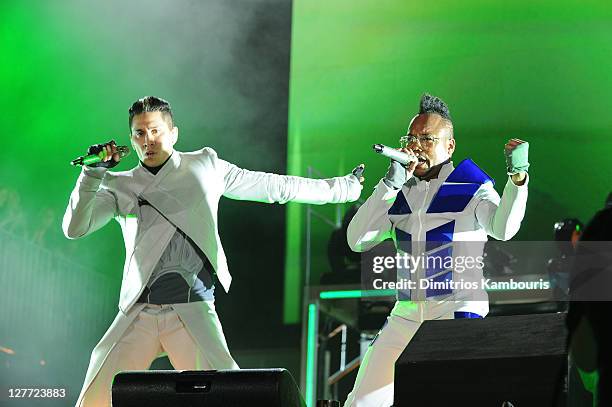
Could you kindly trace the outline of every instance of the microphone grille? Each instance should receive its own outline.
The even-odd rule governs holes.
[[[129,155],[131,151],[129,147],[125,146],[118,146],[116,147],[118,154],[119,152],[120,159]]]

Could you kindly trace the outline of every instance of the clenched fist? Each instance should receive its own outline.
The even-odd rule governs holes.
[[[117,150],[115,141],[112,140],[104,144],[96,144],[89,147],[87,153],[89,155],[94,154],[101,155],[101,161],[96,163],[90,164],[87,166],[92,167],[97,167],[112,168],[118,164],[120,160],[120,156]]]
[[[505,145],[504,152],[506,160],[506,165],[508,176],[509,174],[516,185],[522,185],[526,177],[526,174],[529,167],[528,156],[529,143],[519,139],[510,139]]]

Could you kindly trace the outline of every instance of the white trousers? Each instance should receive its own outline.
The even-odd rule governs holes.
[[[138,314],[106,357],[94,379],[84,393],[80,407],[111,407],[111,387],[114,376],[121,371],[134,370],[146,370],[157,357],[167,354],[170,361],[176,370],[201,370],[239,368],[229,353],[221,327],[215,312],[206,314],[215,321],[211,326],[218,326],[217,332],[206,340],[218,338],[218,342],[223,342],[215,349],[225,349],[226,355],[216,355],[225,360],[225,366],[212,366],[205,354],[208,350],[201,348],[191,334],[172,305],[147,305]]]
[[[349,394],[343,407],[387,407],[393,405],[394,395],[394,364],[414,336],[422,323],[391,314],[387,319],[386,323],[367,349],[359,369],[353,390]],[[455,315],[451,312],[436,319],[452,319]]]

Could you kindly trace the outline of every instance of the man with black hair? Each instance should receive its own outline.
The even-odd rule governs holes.
[[[508,240],[517,233],[524,215],[527,197],[528,143],[518,139],[510,139],[504,149],[509,177],[501,199],[493,187],[493,180],[470,159],[465,159],[455,167],[451,159],[455,146],[453,127],[448,107],[441,99],[426,93],[421,99],[419,113],[411,120],[407,134],[400,139],[401,150],[415,160],[405,167],[395,161],[391,162],[387,173],[364,204],[359,209],[349,225],[347,232],[348,243],[354,251],[361,252],[369,250],[388,238],[393,238],[398,252],[415,257],[451,255],[453,259],[481,256],[488,235],[500,240]],[[477,266],[454,270],[452,265],[442,267],[422,262],[404,275],[416,283],[416,289],[398,290],[398,299],[387,321],[364,355],[353,390],[348,396],[345,406],[374,407],[393,405],[394,364],[423,321],[432,319],[481,318],[488,314],[488,296],[483,289],[430,289],[421,282],[479,282],[482,277],[482,269]],[[403,272],[398,267],[398,276]],[[459,244],[453,242],[471,242]]]
[[[300,202],[313,204],[336,203],[355,201],[360,196],[363,164],[347,176],[319,180],[244,170],[219,158],[214,150],[207,147],[197,151],[184,153],[173,150],[179,134],[169,103],[160,98],[150,96],[137,100],[129,110],[130,141],[140,160],[138,166],[128,171],[114,172],[107,171],[118,164],[120,158],[114,141],[89,147],[88,154],[99,154],[103,158],[100,163],[84,167],[73,190],[63,221],[63,233],[72,240],[95,232],[113,218],[121,225],[126,251],[118,314],[110,327],[93,351],[83,387],[76,406],[110,406],[111,386],[114,375],[122,370],[144,370],[161,354],[166,353],[174,367],[179,370],[238,369],[230,353],[214,305],[214,287],[217,282],[228,292],[231,278],[218,232],[217,208],[221,196],[237,199],[273,203]]]

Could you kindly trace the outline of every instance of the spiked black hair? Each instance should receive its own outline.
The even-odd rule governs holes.
[[[450,115],[448,107],[444,101],[437,97],[427,93],[425,93],[421,98],[420,103],[420,107],[419,114],[435,113],[452,122]]]

